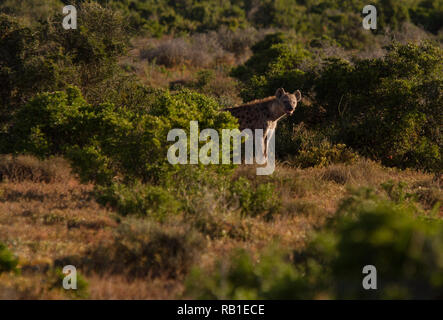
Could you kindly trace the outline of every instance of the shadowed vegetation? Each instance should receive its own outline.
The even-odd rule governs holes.
[[[393,299],[442,298],[443,275],[442,180],[443,30],[443,7],[440,0],[374,1],[379,13],[378,29],[370,32],[362,28],[364,0],[163,1],[145,0],[103,1],[77,1],[78,30],[64,30],[61,23],[64,1],[7,0],[0,3],[0,299],[161,299],[184,298],[225,299]],[[280,121],[276,135],[277,170],[270,176],[256,176],[256,165],[171,165],[167,160],[168,149],[174,142],[167,139],[170,129],[181,129],[189,136],[189,121],[199,121],[199,129],[214,128],[218,133],[238,126],[237,120],[221,109],[275,94],[277,88],[301,91],[303,98],[292,116]],[[383,287],[371,293],[361,291],[362,266],[372,263],[383,276]],[[72,295],[61,288],[61,267],[73,263],[79,271],[79,291]]]

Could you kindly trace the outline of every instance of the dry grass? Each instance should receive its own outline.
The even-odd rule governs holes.
[[[166,36],[160,39],[152,38],[137,38],[132,41],[132,48],[127,56],[121,59],[120,63],[127,69],[134,73],[146,84],[152,87],[174,89],[180,86],[192,86],[197,79],[200,71],[210,69],[215,71],[217,77],[201,90],[217,98],[224,105],[232,105],[242,102],[239,97],[237,86],[233,79],[228,76],[232,67],[243,63],[252,55],[250,47],[273,30],[260,30],[250,29],[233,31],[222,27],[220,30],[207,33],[175,38]]]
[[[183,290],[183,284],[175,280],[165,279],[159,278],[142,280],[144,279],[129,280],[125,277],[117,275],[99,275],[93,274],[87,278],[90,284],[89,290],[91,298],[103,300],[112,300],[116,299],[123,300],[146,299],[153,300],[159,300],[170,299],[173,297],[179,296]]]
[[[0,182],[4,180],[14,182],[19,182],[27,180],[34,182],[43,182],[47,183],[54,182],[59,182],[68,180],[70,176],[70,170],[65,160],[61,158],[53,158],[49,160],[41,161],[31,156],[23,155],[16,156],[6,155],[0,155]]]
[[[11,182],[0,184],[0,240],[8,244],[13,244],[15,253],[19,255],[22,262],[30,265],[59,258],[71,252],[81,252],[91,245],[102,240],[109,239],[112,235],[110,231],[116,224],[109,213],[98,206],[91,196],[92,186],[81,185],[74,181],[47,184],[30,182],[15,183]]]
[[[212,31],[208,33],[198,33],[190,36],[174,38],[166,37],[159,39],[154,39],[150,38],[136,41],[145,43],[140,50],[140,57],[149,61],[155,61],[157,64],[169,67],[180,65],[184,65],[196,67],[211,67],[223,64],[233,65],[244,63],[251,53],[250,47],[263,38],[267,34],[272,30],[257,30],[253,28],[245,29],[240,29],[233,31],[226,28],[221,28],[217,31]]]
[[[158,64],[168,67],[172,67],[180,65],[184,65],[198,67],[209,67],[217,63],[227,62],[228,64],[233,61],[233,57],[229,54],[225,52],[215,40],[203,34],[194,36],[191,39],[179,38],[168,39],[163,41],[156,46],[150,45],[140,50],[141,58],[150,61],[154,61]]]
[[[246,177],[253,183],[272,182],[281,200],[281,208],[270,220],[259,217],[241,217],[238,211],[226,205],[224,210],[218,212],[210,202],[214,200],[210,196],[200,199],[199,214],[194,216],[183,215],[162,223],[136,218],[118,218],[116,214],[101,207],[96,203],[92,195],[93,185],[80,185],[73,176],[60,174],[70,170],[60,161],[48,182],[33,176],[17,174],[18,179],[4,179],[0,186],[0,239],[18,256],[21,274],[0,274],[0,299],[66,299],[70,298],[62,288],[48,284],[54,283],[51,270],[68,262],[75,263],[79,271],[88,282],[89,299],[169,299],[182,297],[185,276],[191,265],[198,265],[209,270],[214,266],[214,262],[227,255],[235,248],[245,248],[254,255],[274,241],[279,241],[281,247],[300,249],[304,247],[312,231],[322,226],[328,218],[333,216],[340,202],[350,186],[370,186],[381,192],[380,184],[389,180],[406,182],[408,190],[417,193],[424,207],[429,208],[442,198],[442,192],[431,175],[411,170],[400,170],[384,168],[374,162],[363,160],[353,165],[334,165],[324,168],[294,169],[278,163],[275,173],[270,176],[256,176],[254,166],[240,166],[234,175]],[[26,163],[33,168],[40,168],[49,165],[30,158],[20,158],[13,166],[19,167]]]

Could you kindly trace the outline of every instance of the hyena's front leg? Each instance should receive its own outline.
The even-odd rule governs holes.
[[[270,153],[272,153],[271,155],[272,159],[270,160],[274,159],[275,154],[275,134],[276,126],[277,125],[274,124],[267,126],[265,131],[264,138],[264,154],[266,163],[267,163],[269,159]]]
[[[263,151],[265,162],[267,162],[268,158],[268,152],[269,136],[270,128],[268,127],[266,127],[264,131],[262,142],[263,147]]]
[[[255,157],[257,165],[258,164],[265,164],[267,160],[267,152],[268,154],[267,145],[267,135],[270,127],[265,124],[261,128],[257,129],[255,129],[254,140]]]
[[[262,128],[258,129],[255,129],[254,139],[255,159],[256,163],[259,164],[265,164],[266,162],[266,133],[266,129],[260,129]]]

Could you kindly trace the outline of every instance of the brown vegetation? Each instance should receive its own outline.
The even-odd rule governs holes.
[[[409,170],[402,171],[384,168],[373,162],[362,160],[353,165],[333,165],[323,168],[295,169],[279,164],[273,176],[256,176],[252,166],[242,166],[237,169],[233,178],[246,177],[252,184],[269,182],[275,186],[276,193],[281,195],[281,210],[270,219],[260,216],[241,216],[238,210],[226,203],[227,212],[211,211],[213,201],[211,197],[201,199],[200,208],[206,208],[193,217],[174,217],[162,223],[138,218],[123,218],[97,204],[92,196],[93,186],[79,184],[73,175],[64,174],[70,170],[63,161],[56,160],[42,161],[32,158],[19,157],[15,160],[9,159],[17,167],[32,163],[32,169],[24,175],[9,176],[0,183],[0,238],[19,259],[20,274],[1,274],[0,279],[0,299],[68,298],[60,287],[50,285],[53,270],[66,264],[74,264],[88,283],[88,297],[94,299],[161,299],[182,297],[184,277],[193,265],[211,269],[216,260],[237,248],[244,248],[253,253],[257,253],[271,242],[278,240],[281,246],[296,249],[303,248],[311,231],[323,225],[327,217],[333,215],[340,201],[346,194],[349,187],[370,186],[381,192],[380,184],[389,180],[405,182],[409,191],[417,193],[424,207],[429,208],[435,203],[442,200],[442,191],[433,180],[432,175]],[[40,183],[41,168],[52,168],[48,174],[51,178],[48,183]]]

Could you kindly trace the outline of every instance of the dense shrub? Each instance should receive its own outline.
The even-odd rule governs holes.
[[[329,120],[338,124],[338,139],[367,156],[380,160],[385,164],[403,167],[416,167],[436,171],[442,164],[440,128],[442,122],[440,108],[443,101],[442,89],[443,83],[441,77],[443,51],[437,46],[428,43],[420,45],[394,45],[388,48],[388,54],[382,59],[370,59],[358,60],[353,64],[339,60],[331,60],[326,65],[315,85],[318,103],[325,107]]]
[[[133,111],[126,108],[115,108],[113,104],[106,103],[94,107],[86,102],[77,88],[70,88],[65,92],[44,93],[33,99],[18,112],[17,119],[22,124],[13,131],[16,142],[16,151],[27,152],[40,156],[47,156],[55,154],[65,155],[71,160],[74,170],[84,182],[90,180],[100,183],[110,183],[113,177],[118,176],[127,181],[141,180],[145,182],[149,180],[158,180],[161,176],[179,169],[179,167],[170,165],[167,160],[167,150],[172,143],[166,141],[170,129],[181,128],[189,134],[190,121],[198,121],[200,129],[209,128],[218,129],[220,137],[222,128],[231,129],[236,127],[236,121],[229,113],[219,112],[219,107],[216,102],[200,94],[185,90],[172,95],[168,92],[153,94],[149,113]]]
[[[18,259],[13,256],[13,255],[4,244],[0,242],[0,274],[4,272],[17,271],[17,269]]]
[[[57,87],[56,72],[53,67],[52,61],[44,59],[39,40],[34,29],[25,26],[16,18],[0,13],[0,52],[2,59],[0,65],[0,80],[1,84],[0,91],[0,131],[3,131],[9,120],[12,113],[18,105],[37,92],[51,88]],[[0,148],[4,147],[2,142]]]
[[[190,267],[198,256],[205,243],[199,234],[192,230],[185,230],[173,227],[165,230],[159,226],[142,225],[135,228],[130,226],[128,230],[123,226],[120,231],[120,236],[116,240],[115,254],[114,258],[120,262],[125,268],[129,267],[129,274],[135,276],[140,276],[148,274],[155,276],[156,274],[174,278],[182,276],[188,272]]]
[[[422,25],[425,29],[431,32],[436,33],[443,29],[443,3],[438,0],[426,0],[420,2],[417,6],[411,9],[411,18],[414,23],[418,25]]]
[[[182,168],[162,181],[162,185],[173,193],[176,199],[180,201],[182,205],[181,210],[187,218],[191,218],[207,212],[219,212],[224,204],[225,197],[231,183],[230,178],[232,171],[220,170],[202,170],[196,166],[182,166]]]
[[[301,270],[300,271],[295,268],[288,257],[274,247],[270,247],[265,253],[261,255],[258,262],[254,259],[245,250],[239,250],[233,253],[228,259],[220,260],[211,274],[205,273],[200,269],[194,268],[187,279],[185,295],[198,299],[301,299],[311,297],[312,289],[306,281]]]
[[[221,138],[221,129],[236,128],[236,120],[227,113],[219,112],[219,106],[212,100],[200,94],[186,90],[173,94],[166,92],[151,93],[150,111],[122,109],[108,103],[92,106],[86,102],[77,88],[73,87],[63,92],[46,93],[38,95],[16,113],[22,125],[13,131],[16,143],[15,149],[19,152],[30,153],[44,158],[54,155],[61,155],[69,159],[74,172],[78,174],[82,181],[92,181],[101,186],[96,188],[96,196],[99,203],[109,206],[123,215],[147,216],[162,221],[181,210],[188,213],[196,209],[196,202],[201,202],[201,192],[205,186],[216,194],[219,187],[218,180],[208,176],[213,170],[215,175],[228,172],[233,165],[211,166],[196,165],[192,178],[186,178],[188,166],[169,164],[166,157],[168,148],[172,143],[166,140],[169,130],[182,127],[189,136],[189,121],[194,120],[198,121],[200,130],[204,128],[213,128],[218,130]],[[251,209],[243,207],[254,214],[265,213],[276,208],[270,201],[263,201],[272,194],[268,188],[258,188],[252,193]],[[200,181],[196,186],[192,186],[196,181]],[[205,177],[197,177],[204,173]]]
[[[281,33],[277,33],[268,35],[261,41],[256,44],[252,47],[253,55],[245,64],[237,67],[232,70],[232,75],[243,82],[245,87],[241,93],[242,98],[246,101],[269,96],[275,94],[275,88],[281,87],[285,88],[288,92],[303,88],[304,72],[299,68],[302,62],[310,59],[310,53],[298,44],[293,44],[289,37]]]
[[[74,83],[84,88],[91,86],[109,76],[116,66],[116,59],[125,52],[127,42],[125,24],[121,16],[117,13],[101,7],[95,3],[84,3],[79,7],[78,24],[82,26],[75,32],[64,30],[59,22],[63,19],[61,12],[30,26],[23,26],[19,20],[10,16],[2,14],[1,18],[2,28],[2,45],[6,51],[2,65],[10,85],[1,88],[12,93],[16,91],[10,86],[22,86],[19,93],[22,97],[32,92],[35,93],[49,88],[56,89],[68,81],[79,81]],[[38,74],[40,81],[31,81]]]
[[[126,275],[129,279],[150,277],[175,278],[180,278],[187,274],[189,270],[199,256],[201,250],[205,245],[204,239],[195,230],[178,226],[164,225],[158,225],[146,220],[127,220],[119,226],[113,242],[95,247],[88,250],[85,256],[69,256],[56,261],[56,266],[63,266],[67,264],[81,265],[85,273],[94,272]]]
[[[62,29],[63,14],[59,13],[51,14],[43,19],[26,26],[20,19],[0,13],[0,51],[2,58],[0,65],[0,81],[2,85],[0,89],[0,135],[2,139],[0,146],[0,152],[5,153],[11,152],[11,138],[7,133],[10,126],[20,127],[21,123],[13,123],[11,118],[19,108],[38,93],[65,89],[70,85],[75,85],[81,89],[85,97],[92,103],[97,104],[110,99],[116,88],[125,89],[124,83],[128,81],[123,75],[117,60],[125,51],[128,43],[125,21],[118,13],[101,7],[96,3],[84,3],[78,6],[78,23],[80,27],[76,31]]]
[[[200,1],[176,2],[140,1],[136,0],[114,1],[101,0],[100,2],[121,10],[127,17],[133,29],[141,31],[146,31],[158,37],[166,33],[173,34],[191,32],[202,32],[216,29],[221,26],[231,29],[245,28],[247,27],[293,29],[299,32],[312,37],[334,37],[347,47],[357,47],[368,38],[368,32],[361,28],[362,8],[369,3],[362,0],[348,0],[339,2],[331,0],[311,0],[299,1],[295,0],[233,1],[218,2],[213,0],[202,3]],[[405,1],[381,0],[376,0],[371,3],[377,7],[379,19],[379,29],[395,29],[403,22],[409,21],[411,15],[413,23],[422,24],[428,30],[434,32],[438,31],[441,6],[438,0],[409,0]]]
[[[304,168],[311,167],[324,167],[333,164],[350,164],[354,163],[359,159],[359,155],[343,143],[332,143],[331,140],[335,135],[335,131],[334,127],[323,128],[312,125],[313,120],[310,119],[310,115],[302,112],[297,113],[293,118],[284,120],[278,130],[276,136],[276,145],[277,155],[285,160],[288,165]],[[307,124],[304,122],[296,123],[301,120],[305,120]],[[325,121],[321,117],[317,117],[321,121]]]
[[[220,26],[223,25],[233,29],[246,26],[246,19],[245,12],[237,5],[236,1],[225,1],[221,3],[213,0],[203,2],[199,1],[177,2],[141,1],[134,0],[116,1],[109,1],[101,0],[102,3],[119,9],[129,17],[130,24],[134,29],[147,31],[153,35],[159,36],[166,33],[202,32],[216,29]]]
[[[271,183],[263,183],[255,186],[251,185],[250,181],[242,177],[232,182],[230,187],[231,199],[239,204],[238,206],[242,214],[254,216],[261,215],[265,217],[270,217],[279,210],[281,204],[278,195],[274,189],[275,186]]]
[[[133,214],[141,216],[147,216],[159,220],[165,219],[168,215],[177,213],[177,212],[180,207],[180,203],[170,191],[159,186],[155,186],[138,184],[129,187],[121,184],[114,184],[105,188],[98,188],[97,193],[97,201],[104,205],[109,205],[118,211],[120,214],[125,215]]]
[[[404,195],[401,186],[386,185],[388,197],[377,195],[371,190],[365,188],[355,191],[348,197],[344,199],[334,218],[326,228],[316,233],[304,250],[295,252],[291,258],[272,246],[255,261],[247,252],[234,253],[228,260],[220,261],[213,272],[209,274],[196,267],[190,275],[187,284],[187,294],[194,298],[217,299],[281,299],[296,298],[309,299],[317,297],[324,297],[344,299],[367,298],[395,299],[442,298],[443,270],[442,262],[443,244],[443,222],[437,218],[417,216],[420,212],[413,199]],[[363,267],[367,265],[373,265],[377,268],[378,290],[362,290]]]
[[[16,142],[15,150],[34,154],[41,157],[65,153],[67,148],[74,145],[82,146],[87,144],[94,132],[94,124],[99,116],[95,115],[99,112],[100,108],[94,109],[82,97],[80,91],[76,88],[68,88],[66,92],[62,91],[53,93],[43,93],[38,95],[20,109],[16,115],[16,121],[21,124],[16,126],[12,129],[12,134]]]
[[[340,298],[382,298],[386,299],[399,298],[405,299],[418,298],[442,298],[443,266],[442,267],[443,226],[442,221],[438,219],[425,220],[415,216],[417,212],[415,205],[406,199],[398,198],[395,202],[383,199],[377,196],[369,190],[362,189],[343,202],[338,212],[340,217],[331,228],[320,235],[315,242],[324,258],[331,263],[331,276],[330,280],[334,285],[335,297]],[[361,291],[362,269],[364,265],[373,265],[377,268],[379,283],[378,290]]]
[[[6,14],[19,17],[27,25],[31,25],[36,23],[40,20],[44,20],[50,15],[61,10],[63,4],[61,0],[20,0],[20,2],[13,0],[4,0],[0,5],[0,11]]]
[[[48,271],[49,285],[50,289],[61,289],[64,294],[68,297],[72,299],[87,299],[89,296],[89,283],[77,269],[76,280],[77,289],[73,290],[66,290],[59,285],[64,282],[63,281],[66,276],[63,272],[63,267],[58,267]]]

